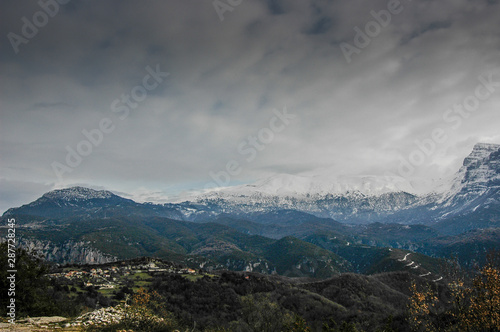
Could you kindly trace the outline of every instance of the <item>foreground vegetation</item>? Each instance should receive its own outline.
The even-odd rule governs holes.
[[[17,282],[16,287],[16,317],[57,315],[73,318],[69,321],[82,321],[81,315],[105,307],[114,307],[113,319],[104,319],[100,322],[81,324],[80,329],[90,331],[284,331],[469,331],[500,331],[500,271],[493,258],[472,280],[458,275],[433,284],[408,272],[395,272],[372,275],[342,274],[326,280],[294,279],[250,273],[224,272],[210,274],[174,268],[167,271],[139,272],[114,276],[116,289],[97,285],[88,286],[90,280],[48,277],[49,267],[40,259],[19,248],[16,253]],[[4,295],[7,290],[5,244],[1,244],[0,290]],[[1,296],[0,301],[2,317],[6,317],[7,297]],[[75,270],[74,266],[61,271]],[[128,261],[127,265],[139,263]]]
[[[408,321],[412,330],[417,331],[500,331],[500,271],[499,266],[490,261],[472,281],[468,286],[468,281],[458,277],[447,285],[450,293],[448,303],[439,302],[438,292],[429,285],[419,287],[413,282],[411,286],[412,293],[408,307]]]

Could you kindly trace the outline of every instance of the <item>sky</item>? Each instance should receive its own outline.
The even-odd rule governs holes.
[[[320,0],[241,0],[95,1],[67,0],[11,1],[0,1],[0,212],[32,201],[49,190],[77,185],[110,190],[139,201],[169,202],[189,193],[216,187],[245,184],[277,174],[306,175],[394,175],[414,179],[436,179],[456,172],[476,142],[500,143],[500,3],[496,0],[400,0],[342,1]]]

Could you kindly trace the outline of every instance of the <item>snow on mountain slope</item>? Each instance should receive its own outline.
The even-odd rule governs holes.
[[[477,143],[474,147],[472,152],[464,159],[463,166],[467,167],[473,164],[476,164],[481,161],[489,157],[492,153],[497,151],[500,149],[500,145],[498,144],[486,143]]]
[[[77,215],[94,215],[104,207],[114,209],[118,207],[129,206],[133,209],[138,205],[131,200],[118,196],[109,191],[97,190],[81,187],[72,187],[70,188],[62,189],[51,191],[34,201],[30,203],[17,208],[11,208],[4,213],[4,216],[15,214],[28,215],[32,215],[48,217],[69,217]]]
[[[498,190],[500,183],[499,144],[477,143],[469,156],[464,159],[463,165],[453,180],[447,182],[429,194],[419,194],[409,181],[395,176],[310,176],[278,175],[247,185],[225,188],[198,196],[192,201],[210,208],[221,213],[246,213],[272,211],[283,209],[291,209],[310,213],[319,217],[329,217],[340,221],[360,223],[383,221],[418,223],[441,219],[459,213],[469,213],[498,200]],[[395,218],[387,218],[395,214]]]
[[[452,223],[456,221],[449,221],[454,218],[460,218],[461,225],[455,225],[464,229],[473,229],[491,224],[491,217],[498,214],[496,211],[500,210],[500,145],[483,143],[477,143],[471,153],[463,160],[463,165],[458,171],[453,179],[437,188],[434,192],[422,197],[414,204],[390,217],[390,221],[410,223],[432,223],[439,222]]]
[[[9,215],[14,213],[52,217],[63,217],[68,215],[107,216],[123,214],[130,215],[161,216],[177,219],[206,221],[214,218],[223,213],[238,216],[254,213],[278,212],[284,210],[294,210],[349,223],[391,222],[404,223],[424,223],[444,220],[454,216],[466,216],[473,213],[489,216],[500,208],[500,145],[479,143],[473,149],[470,155],[465,158],[462,166],[453,180],[429,194],[419,195],[410,182],[396,176],[348,176],[316,175],[311,176],[279,175],[258,181],[253,184],[220,189],[196,196],[184,202],[163,204],[141,204],[118,196],[108,191],[100,191],[79,187],[57,190],[47,193],[37,200],[19,208],[9,210],[3,215]]]
[[[47,193],[42,196],[48,199],[66,201],[79,201],[95,199],[107,199],[111,198],[115,196],[112,192],[103,190],[95,190],[87,188],[76,186],[78,187],[71,187],[71,188],[55,190]]]
[[[255,194],[273,196],[286,196],[297,197],[311,195],[327,195],[342,194],[356,192],[369,196],[376,196],[387,193],[404,191],[405,192],[414,192],[414,189],[410,183],[401,177],[391,176],[373,176],[369,175],[361,176],[303,176],[284,174],[280,174],[258,181],[254,184],[234,187],[219,191],[218,194],[251,196]]]
[[[242,214],[249,213],[275,211],[288,209],[306,212],[319,217],[327,217],[342,221],[361,223],[377,221],[388,214],[401,209],[415,202],[418,197],[407,192],[412,190],[412,186],[401,178],[388,176],[384,177],[367,176],[335,177],[277,175],[249,185],[237,186],[207,193],[199,196],[191,201],[199,206],[204,206],[218,213]]]
[[[437,207],[444,208],[454,208],[455,213],[470,209],[476,209],[488,198],[494,201],[500,199],[498,195],[500,187],[500,145],[483,143],[478,143],[474,147],[470,155],[464,159],[463,165],[457,173],[454,179],[449,186],[449,190],[442,192],[440,197],[435,203]],[[447,211],[448,214],[454,211]]]

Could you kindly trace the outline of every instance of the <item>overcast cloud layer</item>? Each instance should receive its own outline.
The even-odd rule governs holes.
[[[492,0],[395,1],[259,0],[226,1],[210,1],[180,0],[158,1],[71,1],[54,7],[55,0],[35,1],[1,1],[0,6],[0,136],[0,211],[31,201],[50,189],[77,184],[127,193],[139,200],[166,201],[191,190],[200,190],[215,180],[210,176],[228,168],[238,174],[230,176],[230,185],[250,182],[274,174],[395,174],[413,178],[437,178],[455,171],[477,141],[500,143],[500,3]],[[89,140],[81,131],[104,130],[90,143],[92,150],[73,167],[67,163],[68,149],[87,148]],[[419,153],[417,142],[429,142],[434,132],[439,140],[428,154]],[[137,98],[126,104],[122,96],[133,92]],[[37,34],[23,25],[38,23]],[[407,161],[413,168],[411,172],[401,166]],[[453,105],[470,103],[461,111]],[[248,135],[258,138],[252,146]],[[284,120],[275,114],[291,114]],[[360,38],[358,30],[368,34]]]

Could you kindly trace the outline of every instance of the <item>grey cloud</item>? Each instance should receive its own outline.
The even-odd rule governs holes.
[[[2,198],[0,202],[0,211],[5,211],[10,208],[19,206],[25,203],[28,203],[36,199],[46,192],[53,189],[53,185],[49,184],[45,184],[33,182],[21,181],[13,181],[2,178],[0,178],[0,194]]]
[[[434,127],[450,128],[442,117],[445,110],[474,92],[478,77],[499,66],[500,26],[494,10],[499,4],[489,1],[401,1],[404,8],[348,65],[339,46],[340,42],[353,43],[355,26],[364,29],[366,23],[374,19],[370,12],[386,9],[388,1],[244,1],[220,21],[211,3],[175,0],[166,2],[96,1],[70,1],[15,55],[7,38],[1,38],[0,77],[2,175],[12,183],[28,178],[35,183],[52,183],[56,181],[50,164],[55,161],[64,162],[68,145],[74,149],[85,137],[81,131],[96,129],[103,118],[110,118],[115,127],[71,173],[66,174],[65,184],[84,183],[126,192],[142,187],[136,197],[157,197],[158,188],[195,189],[210,180],[208,172],[223,169],[228,160],[235,159],[242,162],[245,170],[234,181],[248,181],[277,172],[300,173],[330,166],[334,172],[383,172],[385,167],[397,166],[399,154],[405,156],[415,148],[415,140],[427,139]],[[493,137],[497,132],[499,94],[494,94],[457,129],[449,132],[450,139],[438,148],[449,153],[466,154],[472,143],[468,138]],[[239,144],[268,124],[274,109],[286,107],[298,118],[283,131],[249,164],[237,150]],[[111,111],[113,101],[140,85],[147,74],[146,66],[157,66],[171,74],[123,119]],[[30,19],[40,8],[36,2],[1,2],[0,34],[5,37],[10,32],[20,33],[23,15]],[[441,168],[432,166],[440,159],[432,156],[419,169],[422,176],[439,176],[439,169],[458,166],[449,161]]]

